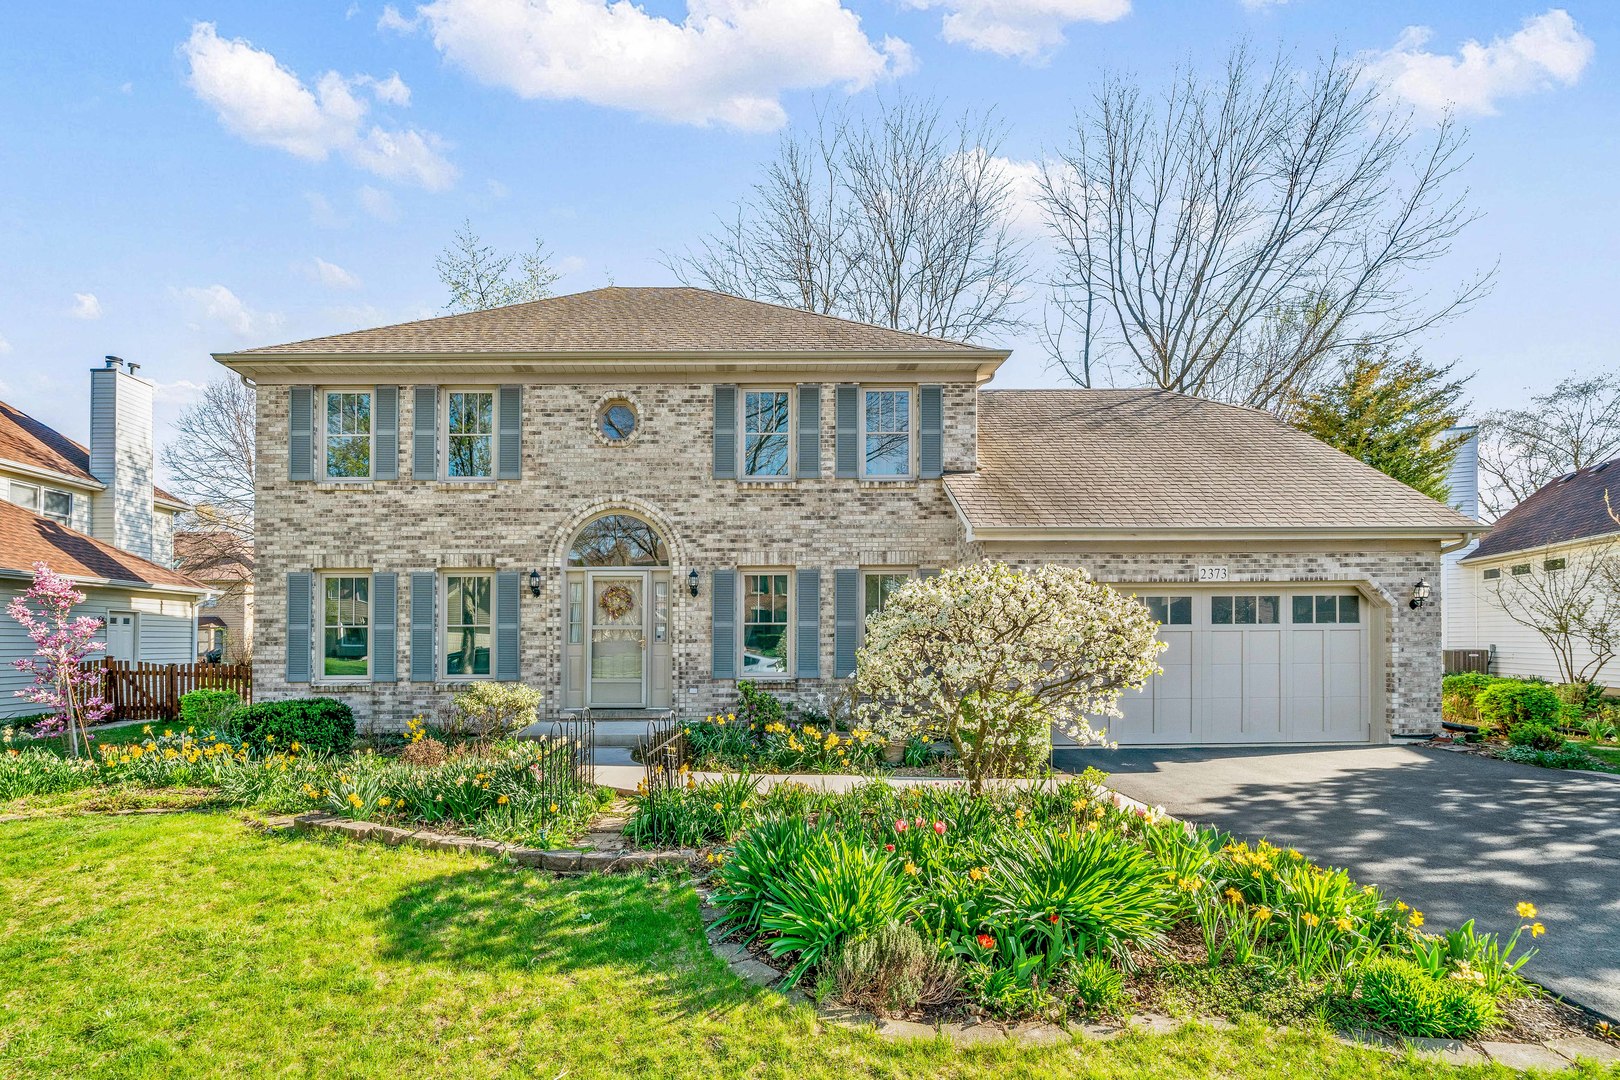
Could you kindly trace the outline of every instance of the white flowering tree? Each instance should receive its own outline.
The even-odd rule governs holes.
[[[964,775],[974,792],[982,791],[983,781],[1047,744],[1052,724],[1084,744],[1104,741],[1107,732],[1091,728],[1090,718],[1119,716],[1118,700],[1124,690],[1140,688],[1159,669],[1156,658],[1165,646],[1156,637],[1157,624],[1142,604],[1093,579],[1082,569],[1048,565],[1024,570],[988,561],[947,570],[936,576],[906,583],[867,622],[864,646],[859,650],[855,683],[864,710],[881,729],[896,735],[941,728],[960,757]]]

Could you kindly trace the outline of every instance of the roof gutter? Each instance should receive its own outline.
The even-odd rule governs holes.
[[[87,491],[104,491],[106,486],[99,481],[33,465],[7,458],[0,458],[0,466],[6,470],[21,473],[35,479],[46,480]]]

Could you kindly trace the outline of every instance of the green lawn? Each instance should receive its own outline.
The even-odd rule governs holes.
[[[1620,747],[1612,743],[1596,743],[1588,741],[1580,744],[1585,751],[1594,757],[1610,765],[1620,766]]]
[[[1189,1028],[1169,1037],[1134,1035],[1109,1043],[955,1049],[936,1041],[892,1043],[862,1032],[816,1031],[812,1011],[737,981],[704,945],[694,894],[683,884],[631,876],[559,880],[467,856],[256,832],[230,815],[201,813],[154,817],[58,816],[0,824],[0,1075],[11,1077],[116,1076],[343,1076],[722,1077],[1237,1077],[1506,1076],[1502,1071],[1464,1070],[1342,1046],[1320,1031],[1279,1032],[1249,1025],[1227,1033]]]

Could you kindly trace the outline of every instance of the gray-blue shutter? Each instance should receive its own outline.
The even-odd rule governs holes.
[[[836,569],[835,574],[835,625],[834,678],[847,678],[854,674],[856,667],[856,655],[861,622],[860,573],[858,569]]]
[[[436,574],[430,572],[411,573],[410,679],[414,682],[434,682],[437,674],[435,651],[436,632],[435,607]]]
[[[937,479],[943,475],[943,417],[942,386],[936,384],[918,386],[919,412],[919,476],[923,479]]]
[[[859,424],[859,387],[852,384],[840,384],[835,389],[835,478],[857,478],[860,473]]]
[[[314,600],[314,575],[306,572],[289,572],[286,576],[286,681],[290,683],[307,683],[311,681],[311,663],[312,655],[311,640]]]
[[[514,682],[520,678],[520,573],[514,570],[497,572],[495,576],[495,651],[494,674],[497,681]]]
[[[413,424],[412,477],[418,480],[431,480],[437,478],[437,410],[438,386],[416,386],[414,395]]]
[[[399,388],[395,386],[376,386],[374,390],[372,417],[374,446],[373,477],[377,480],[397,480],[399,464],[398,423],[398,398]]]
[[[497,393],[496,478],[518,480],[521,476],[521,386],[501,386]]]
[[[798,386],[797,445],[796,475],[800,478],[819,478],[821,473],[820,454],[820,415],[821,386],[814,384],[807,384]]]
[[[370,609],[372,645],[372,681],[377,682],[397,682],[397,574],[388,572],[372,574],[370,593]]]
[[[737,611],[736,571],[731,569],[717,569],[712,572],[711,586],[712,642],[712,677],[716,679],[736,679],[738,671],[738,647],[736,621]]]
[[[713,472],[715,479],[736,479],[738,466],[737,443],[738,420],[737,415],[737,387],[733,385],[717,384],[714,388]]]
[[[289,415],[288,428],[289,480],[313,480],[314,391],[310,386],[294,386],[289,388]]]
[[[796,607],[795,677],[814,679],[820,677],[820,573],[818,569],[798,569],[795,601]]]

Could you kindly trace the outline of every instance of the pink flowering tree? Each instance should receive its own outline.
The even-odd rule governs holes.
[[[21,625],[36,646],[34,655],[13,661],[14,667],[32,676],[33,685],[15,694],[49,709],[52,714],[35,728],[40,735],[65,735],[75,757],[79,755],[81,740],[88,753],[88,726],[105,717],[111,707],[100,695],[100,672],[86,666],[84,661],[105,650],[105,641],[95,640],[103,627],[101,620],[87,616],[73,616],[72,610],[87,599],[68,579],[51,571],[45,562],[35,562],[32,587],[8,603],[7,614]]]

